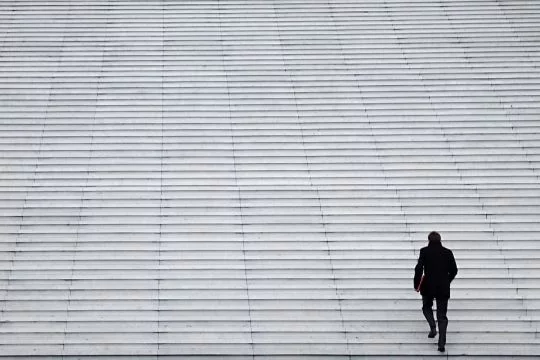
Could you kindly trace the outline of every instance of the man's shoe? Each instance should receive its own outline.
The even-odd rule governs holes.
[[[437,334],[436,330],[434,329],[433,329],[429,332],[428,337],[429,338],[434,338]]]
[[[445,347],[443,346],[438,346],[438,351],[441,352],[445,352]]]

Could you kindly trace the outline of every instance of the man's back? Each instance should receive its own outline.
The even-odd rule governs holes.
[[[442,246],[441,242],[430,242],[429,245],[421,249],[418,263],[415,269],[415,286],[417,286],[423,273],[425,277],[421,292],[423,296],[450,298],[450,283],[455,277],[457,273],[457,266],[452,251]]]

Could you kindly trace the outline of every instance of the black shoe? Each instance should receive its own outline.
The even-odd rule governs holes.
[[[428,337],[429,338],[434,338],[437,334],[436,330],[434,329],[433,329],[429,332]]]
[[[441,352],[445,352],[445,347],[444,346],[440,346],[439,344],[438,349],[438,351]]]

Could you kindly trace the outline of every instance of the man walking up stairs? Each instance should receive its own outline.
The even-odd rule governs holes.
[[[421,293],[423,302],[423,313],[430,327],[429,338],[434,338],[437,333],[432,307],[434,298],[436,299],[437,307],[437,320],[439,327],[438,349],[441,353],[445,351],[447,325],[448,325],[447,312],[448,301],[450,297],[450,284],[457,274],[458,270],[452,251],[442,246],[440,233],[435,232],[431,232],[428,237],[429,242],[428,246],[421,249],[418,262],[415,268],[414,285],[415,289]]]

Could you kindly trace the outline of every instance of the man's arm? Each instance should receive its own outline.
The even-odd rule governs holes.
[[[419,286],[424,269],[424,259],[425,255],[424,254],[423,249],[421,249],[419,257],[418,262],[415,268],[414,283],[414,289],[416,290]]]
[[[456,276],[458,272],[457,265],[453,254],[452,251],[449,251],[449,263],[450,261],[449,268],[449,280],[451,283]]]

